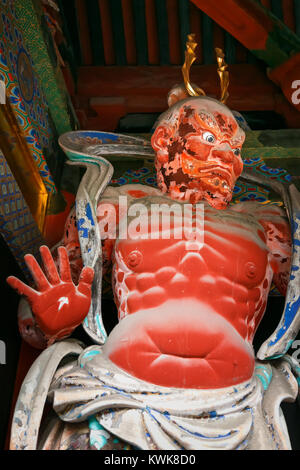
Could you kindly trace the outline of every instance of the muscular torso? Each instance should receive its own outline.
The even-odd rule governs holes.
[[[267,298],[275,271],[284,289],[285,277],[288,271],[290,244],[288,227],[281,212],[277,207],[265,208],[252,202],[234,205],[224,211],[216,210],[204,203],[204,225],[198,229],[204,229],[203,243],[190,243],[184,238],[174,240],[174,235],[163,240],[160,226],[154,235],[150,233],[150,204],[175,204],[170,198],[163,196],[155,189],[136,185],[118,189],[110,188],[105,193],[98,210],[100,228],[103,232],[103,204],[112,204],[118,209],[119,195],[127,196],[128,208],[138,202],[146,206],[149,216],[149,223],[142,227],[139,238],[133,239],[109,238],[109,232],[113,232],[113,224],[105,225],[107,239],[103,243],[104,259],[113,261],[113,288],[120,321],[111,334],[105,346],[105,351],[112,361],[131,374],[141,379],[165,386],[197,388],[217,388],[236,384],[248,379],[253,374],[254,358],[251,344],[256,329],[265,311]],[[145,226],[149,229],[147,239],[145,235]]]
[[[163,306],[167,300],[192,298],[211,307],[214,311],[226,318],[245,339],[252,339],[256,322],[264,309],[273,273],[269,261],[269,253],[264,232],[259,224],[244,214],[239,214],[229,210],[225,213],[220,213],[205,206],[204,235],[203,246],[189,248],[187,240],[117,240],[114,253],[114,290],[120,318],[147,308],[160,306],[163,312]]]

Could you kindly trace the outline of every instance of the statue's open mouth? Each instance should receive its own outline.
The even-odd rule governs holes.
[[[212,172],[205,172],[201,173],[200,178],[193,180],[196,182],[191,182],[189,186],[191,189],[193,186],[198,187],[204,187],[205,185],[211,187],[216,193],[220,193],[224,194],[232,191],[233,185],[232,179],[231,175],[226,174],[216,171]]]
[[[182,171],[189,176],[194,179],[203,179],[219,189],[232,190],[235,178],[232,166],[224,167],[214,163],[210,164],[185,155],[183,155],[182,160]]]
[[[213,207],[217,209],[225,209],[232,198],[232,191],[234,184],[232,175],[228,172],[222,171],[222,172],[215,169],[213,172],[209,171],[205,171],[196,177],[192,177],[191,181],[187,184],[182,184],[186,189],[193,191],[193,195],[189,194],[189,199],[192,204],[196,203],[204,199]]]

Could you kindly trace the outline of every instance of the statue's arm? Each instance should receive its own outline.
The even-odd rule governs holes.
[[[292,251],[292,245],[291,228],[285,211],[280,206],[269,204],[263,204],[247,201],[232,206],[232,210],[254,216],[262,228],[262,235],[268,247],[270,255],[270,261],[273,271],[273,282],[281,294],[285,296],[289,279]]]
[[[51,250],[56,264],[58,265],[58,255],[57,250],[60,246],[64,246],[67,252],[70,265],[71,273],[73,282],[77,284],[83,266],[83,262],[81,254],[80,242],[78,232],[78,223],[76,219],[76,214],[75,207],[73,207],[69,214],[65,224],[64,231],[61,241]],[[108,270],[111,263],[115,239],[114,233],[116,228],[115,224],[111,223],[109,226],[110,231],[103,236],[103,232],[101,235],[102,255],[102,274],[104,275]],[[106,225],[107,218],[105,212],[105,204],[111,203],[113,208],[114,200],[108,200],[106,199],[98,204],[97,216],[99,227],[102,232],[102,225]],[[115,213],[118,214],[118,208],[116,207]],[[101,225],[101,220],[105,220],[103,224]],[[104,212],[104,216],[100,215]]]
[[[50,250],[45,246],[40,248],[44,269],[49,274],[46,278],[36,260],[30,255],[25,256],[25,260],[35,282],[36,289],[26,285],[16,278],[8,277],[8,283],[22,296],[18,311],[18,320],[19,330],[22,338],[32,346],[39,349],[43,349],[59,339],[68,337],[73,331],[84,319],[88,313],[91,299],[90,285],[84,305],[80,302],[75,305],[76,299],[75,291],[82,290],[82,276],[87,268],[83,269],[83,263],[78,232],[78,224],[76,218],[75,206],[70,212],[66,221],[62,238],[58,244]],[[102,239],[103,267],[102,273],[106,272],[111,262],[114,240]],[[72,300],[73,308],[65,310],[68,304],[63,304],[59,302],[60,297],[66,299],[65,290],[67,289],[68,302]],[[59,291],[64,290],[64,295]],[[55,288],[56,284],[61,286]],[[87,269],[93,272],[92,268]],[[46,310],[49,317],[47,319]],[[60,273],[60,282],[58,273]]]
[[[257,216],[260,223],[265,228],[266,241],[270,252],[272,269],[274,273],[273,278],[273,282],[281,294],[285,296],[288,284],[291,264],[292,246],[292,242],[290,225],[284,211],[278,206],[267,205],[257,209]]]
[[[72,281],[70,265],[66,249],[62,246],[58,248],[58,260],[59,270],[56,266],[50,250],[47,246],[41,246],[40,251],[44,269],[42,269],[35,258],[29,254],[25,256],[25,261],[34,281],[34,288],[24,283],[13,275],[7,278],[9,285],[25,298],[29,304],[33,315],[35,326],[42,334],[47,347],[57,340],[68,337],[76,327],[80,325],[88,313],[91,301],[91,287],[94,275],[94,270],[89,267],[82,268],[77,285]],[[25,335],[24,339],[29,340]]]
[[[74,283],[77,283],[83,266],[77,225],[76,216],[75,205],[71,210],[67,218],[65,223],[63,235],[61,241],[54,247],[51,250],[55,263],[58,268],[58,248],[61,246],[65,247],[68,256],[70,267],[72,279]]]
[[[53,293],[50,295],[50,287],[48,293],[39,292],[39,296],[33,294],[33,290],[23,284],[16,278],[10,277],[7,282],[22,296],[18,308],[18,323],[19,331],[23,339],[32,346],[39,349],[43,349],[62,337],[68,337],[74,329],[74,326],[67,326],[61,330],[58,325],[54,325],[54,331],[49,331],[47,325],[44,325],[40,318],[40,309],[44,308],[43,302],[52,300]],[[62,237],[55,247],[45,255],[46,251],[46,247],[41,247],[42,258],[44,266],[48,265],[49,270],[60,272],[62,268],[64,272],[68,271],[70,275],[70,282],[73,282],[74,287],[80,285],[80,278],[83,271],[83,265],[77,225],[75,205],[71,210],[66,220]],[[36,261],[29,256],[25,256],[25,260],[30,264],[29,269],[31,272],[37,288],[37,293],[39,290],[39,278],[41,278],[41,271]],[[81,312],[77,312],[73,318],[76,319],[78,313],[80,318],[84,319],[88,311],[88,307]],[[64,282],[64,276],[62,271],[61,281]],[[39,298],[40,300],[39,305],[35,300]],[[59,293],[58,289],[54,292]],[[49,267],[51,263],[53,268]]]

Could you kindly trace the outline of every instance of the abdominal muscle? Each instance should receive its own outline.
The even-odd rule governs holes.
[[[105,354],[118,366],[137,378],[162,386],[185,388],[198,388],[205,389],[226,387],[241,383],[252,376],[254,368],[254,356],[252,346],[246,341],[241,336],[229,322],[206,304],[200,302],[194,299],[175,299],[167,301],[158,307],[139,311],[123,319],[114,329],[110,335],[104,348]]]
[[[241,383],[252,376],[254,368],[254,355],[251,343],[253,336],[265,310],[267,297],[272,277],[272,271],[268,259],[268,250],[256,224],[252,225],[242,215],[228,214],[216,217],[214,212],[205,219],[204,246],[197,252],[187,252],[185,242],[181,240],[119,240],[115,247],[114,290],[120,321],[108,338],[105,348],[106,354],[118,366],[137,378],[162,386],[205,389],[226,387]]]

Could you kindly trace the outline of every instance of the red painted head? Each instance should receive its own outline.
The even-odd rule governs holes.
[[[194,203],[204,199],[212,206],[217,209],[225,209],[232,198],[232,192],[237,178],[241,175],[243,167],[241,156],[241,150],[245,137],[245,133],[239,126],[230,110],[224,105],[215,99],[206,97],[195,97],[179,101],[160,116],[157,127],[151,140],[152,146],[156,153],[155,163],[157,174],[158,185],[162,192],[167,193],[174,199],[187,200]]]

